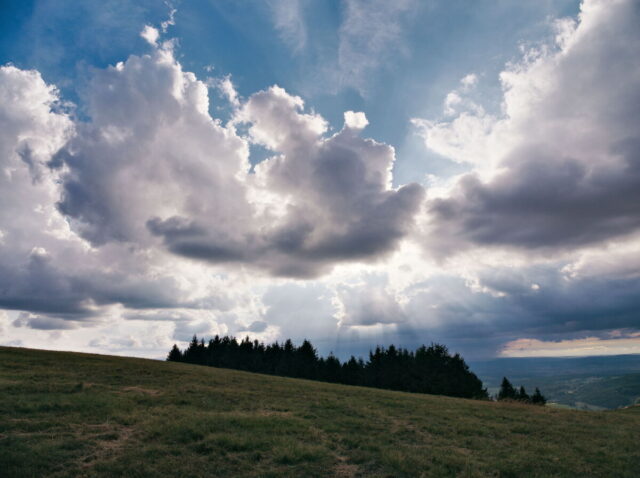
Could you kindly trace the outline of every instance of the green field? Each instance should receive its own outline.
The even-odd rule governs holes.
[[[301,477],[324,476],[349,477],[453,476],[474,477],[568,476],[637,477],[640,469],[640,407],[604,412],[586,412],[504,403],[485,402],[354,387],[149,360],[0,347],[0,475],[4,477],[148,477],[270,477],[282,476]]]

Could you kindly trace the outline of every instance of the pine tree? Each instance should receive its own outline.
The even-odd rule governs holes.
[[[185,362],[191,363],[198,364],[198,349],[199,343],[196,335],[194,335],[188,347],[185,351],[183,357]]]
[[[516,395],[516,399],[525,402],[529,402],[530,398],[525,389],[522,385]]]
[[[500,390],[498,394],[498,400],[511,399],[516,399],[516,392],[513,386],[505,376],[503,379]]]
[[[546,399],[541,393],[539,389],[536,387],[535,391],[532,397],[531,398],[531,403],[538,405],[545,405],[547,400]]]
[[[178,345],[174,344],[168,355],[166,360],[169,361],[173,361],[177,362],[182,361],[182,354],[180,350],[177,346]]]

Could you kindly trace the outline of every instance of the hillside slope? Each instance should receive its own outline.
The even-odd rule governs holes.
[[[306,476],[503,476],[637,476],[640,460],[637,438],[640,427],[640,407],[610,412],[584,412],[403,393],[260,375],[213,368],[138,359],[0,347],[0,469],[3,477],[52,476],[59,477],[238,476],[245,477]]]

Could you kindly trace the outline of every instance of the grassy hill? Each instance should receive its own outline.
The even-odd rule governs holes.
[[[604,412],[586,412],[403,393],[276,377],[176,363],[127,358],[0,347],[0,475],[4,477],[149,477],[225,477],[328,476],[347,477],[456,476],[469,477],[574,476],[633,477],[640,468],[640,448],[636,445],[640,428],[640,407]]]

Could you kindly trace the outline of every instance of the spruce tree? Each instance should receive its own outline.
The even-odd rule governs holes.
[[[532,397],[531,398],[531,403],[538,405],[545,405],[547,400],[546,399],[541,393],[539,389],[536,387],[535,391]]]
[[[169,361],[173,361],[177,362],[182,361],[182,354],[180,350],[177,346],[178,345],[174,344],[168,355],[166,360]]]
[[[516,392],[513,386],[505,376],[503,379],[500,390],[498,394],[498,400],[511,399],[516,399]]]
[[[517,393],[516,399],[524,402],[528,402],[530,401],[530,397],[529,396],[526,392],[525,388],[522,385]]]

